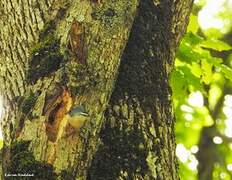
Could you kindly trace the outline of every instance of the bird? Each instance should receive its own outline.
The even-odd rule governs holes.
[[[81,106],[74,107],[67,115],[67,120],[70,125],[74,128],[76,129],[80,129],[84,124],[88,118],[89,116],[89,115],[86,111],[83,105],[79,105]]]

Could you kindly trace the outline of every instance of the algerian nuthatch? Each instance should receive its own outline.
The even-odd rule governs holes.
[[[85,109],[81,104],[80,106],[78,106],[72,109],[67,115],[67,119],[70,125],[76,129],[80,129],[82,127],[89,116]]]

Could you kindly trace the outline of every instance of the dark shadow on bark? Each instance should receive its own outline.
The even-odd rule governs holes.
[[[103,132],[101,137],[103,141],[103,143],[99,148],[96,154],[90,169],[90,173],[87,179],[105,179],[109,180],[118,179],[122,173],[126,173],[125,176],[129,179],[133,179],[133,174],[136,172],[143,176],[146,169],[147,171],[146,160],[146,152],[138,146],[143,142],[144,142],[143,137],[138,127],[134,127],[136,130],[130,128],[132,127],[128,127],[128,128],[132,130],[126,131],[127,127],[127,122],[126,124],[125,122],[123,127],[115,127],[111,128],[109,123],[105,127],[105,131]],[[127,121],[122,119],[119,121]],[[142,168],[140,169],[137,168],[142,166]],[[136,126],[136,122],[135,125]]]

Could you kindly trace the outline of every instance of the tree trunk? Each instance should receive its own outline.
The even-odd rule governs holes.
[[[171,91],[168,82],[169,74],[173,67],[173,63],[175,51],[186,28],[190,11],[192,5],[192,1],[165,1],[155,4],[152,0],[140,1],[138,9],[138,13],[135,19],[129,39],[123,55],[119,70],[119,75],[109,105],[105,114],[106,122],[105,126],[100,135],[102,142],[95,156],[89,172],[90,179],[158,179],[169,180],[179,179],[178,172],[178,165],[175,153],[174,120],[171,105]]]
[[[138,0],[126,1],[116,1],[110,0],[106,2],[91,0],[74,0],[70,1],[56,0],[27,1],[29,0],[10,1],[2,0],[0,4],[0,25],[1,29],[0,36],[1,40],[0,49],[0,91],[4,101],[4,113],[2,124],[4,135],[3,164],[3,172],[7,174],[27,173],[32,174],[38,179],[86,179],[88,171],[88,179],[109,179],[126,178],[139,179],[143,178],[154,179],[178,179],[177,168],[175,154],[174,125],[170,99],[170,92],[168,84],[168,77],[173,65],[173,59],[175,51],[187,25],[192,0],[188,0],[184,2],[166,0],[161,2],[148,0],[141,1],[127,46],[122,57],[122,63],[119,71],[120,58],[126,44],[138,5]],[[90,117],[81,129],[74,129],[67,121],[67,115],[75,106],[84,105]],[[112,90],[118,73],[118,79],[114,91]],[[99,140],[99,132],[103,128],[101,135]],[[91,164],[94,153],[94,160]]]

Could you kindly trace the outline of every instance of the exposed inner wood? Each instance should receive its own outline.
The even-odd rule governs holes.
[[[70,93],[66,90],[64,90],[60,96],[54,101],[54,105],[50,106],[53,108],[49,111],[48,112],[48,122],[46,122],[46,132],[49,140],[53,142],[57,142],[59,138],[60,139],[65,127],[67,123],[66,115],[70,110],[72,106],[72,99]]]

